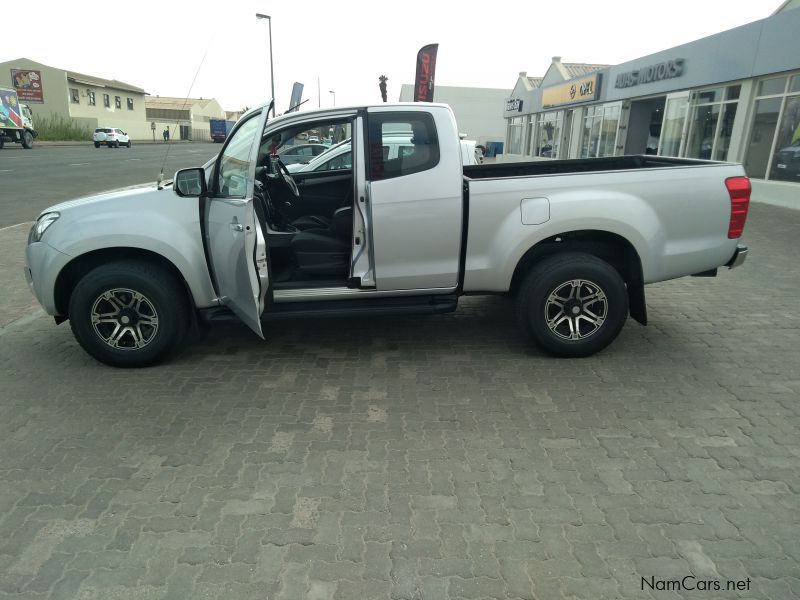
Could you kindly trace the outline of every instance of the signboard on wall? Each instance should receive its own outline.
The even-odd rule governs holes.
[[[679,58],[652,65],[642,68],[618,74],[615,83],[615,88],[625,88],[648,83],[679,77],[683,75],[685,59]]]
[[[506,100],[505,111],[508,112],[521,112],[523,105],[523,99],[510,99]]]
[[[43,90],[42,85],[41,72],[37,70],[29,70],[11,69],[11,77],[14,88],[20,101],[28,103],[43,103]]]
[[[544,108],[567,105],[596,100],[599,96],[601,76],[598,72],[592,75],[547,88],[543,88],[542,97],[542,104]]]

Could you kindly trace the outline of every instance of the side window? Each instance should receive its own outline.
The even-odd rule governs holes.
[[[219,159],[218,165],[216,191],[223,196],[239,198],[244,198],[247,192],[249,172],[252,161],[251,153],[258,128],[259,115],[258,113],[242,124],[230,139]]]
[[[324,163],[317,168],[316,171],[335,170],[352,169],[352,153],[348,151]]]
[[[368,154],[370,179],[374,181],[403,176],[424,171],[432,168],[438,164],[440,156],[437,133],[432,115],[425,113],[391,113],[370,115],[368,130]],[[388,158],[386,151],[391,138],[396,139],[398,135],[408,135],[412,144],[395,158]]]

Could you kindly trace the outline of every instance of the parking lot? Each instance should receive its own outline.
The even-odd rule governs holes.
[[[796,259],[800,212],[755,203],[744,235],[751,252],[744,266],[713,279],[688,278],[647,287],[650,326],[629,321],[618,340],[602,354],[581,361],[546,358],[517,330],[509,299],[466,297],[456,313],[440,316],[271,322],[264,343],[242,326],[220,326],[164,366],[141,370],[113,370],[92,360],[76,344],[66,323],[58,326],[36,306],[20,272],[27,225],[0,229],[0,272],[5,288],[0,324],[0,598],[342,598],[770,598],[800,598],[800,347],[800,278]],[[677,592],[671,579],[697,588]],[[718,582],[722,589],[706,591],[702,582]]]

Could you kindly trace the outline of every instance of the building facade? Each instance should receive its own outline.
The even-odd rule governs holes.
[[[210,119],[226,119],[227,115],[220,105],[215,99],[166,97],[162,96],[149,96],[145,99],[146,117],[150,127],[156,137],[161,136],[164,129],[169,127],[171,139],[199,141],[211,141],[210,130]]]
[[[34,123],[50,120],[68,119],[89,130],[99,127],[117,127],[125,131],[135,140],[149,136],[150,131],[145,116],[145,91],[141,88],[116,80],[110,80],[52,67],[24,58],[0,63],[0,86],[16,88],[21,101],[28,104],[34,114]]]
[[[751,178],[800,183],[800,53],[796,52],[796,35],[800,28],[800,0],[790,0],[768,18],[615,66],[585,65],[579,73],[564,68],[557,56],[541,80],[521,74],[503,109],[506,122],[506,160],[600,157],[627,154],[646,154],[741,162]]]
[[[450,105],[455,114],[459,132],[485,146],[502,143],[505,136],[505,122],[502,115],[496,109],[509,95],[509,89],[478,88],[443,86],[436,85],[434,91],[434,102],[440,102]],[[399,100],[403,102],[411,102],[414,98],[414,86],[410,84],[402,84]]]

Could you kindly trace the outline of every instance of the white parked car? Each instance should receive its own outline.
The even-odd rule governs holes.
[[[93,141],[96,148],[105,145],[109,147],[118,147],[121,145],[131,148],[131,140],[127,133],[118,128],[96,128],[93,135]]]
[[[290,173],[301,172],[327,171],[345,169],[352,169],[352,156],[350,140],[347,139],[308,161],[287,165],[287,169]],[[384,160],[394,159],[408,156],[415,150],[409,134],[391,134],[384,135],[383,142]],[[479,161],[475,146],[475,141],[467,140],[460,140],[462,162],[463,166],[473,165],[482,163],[482,155]]]

